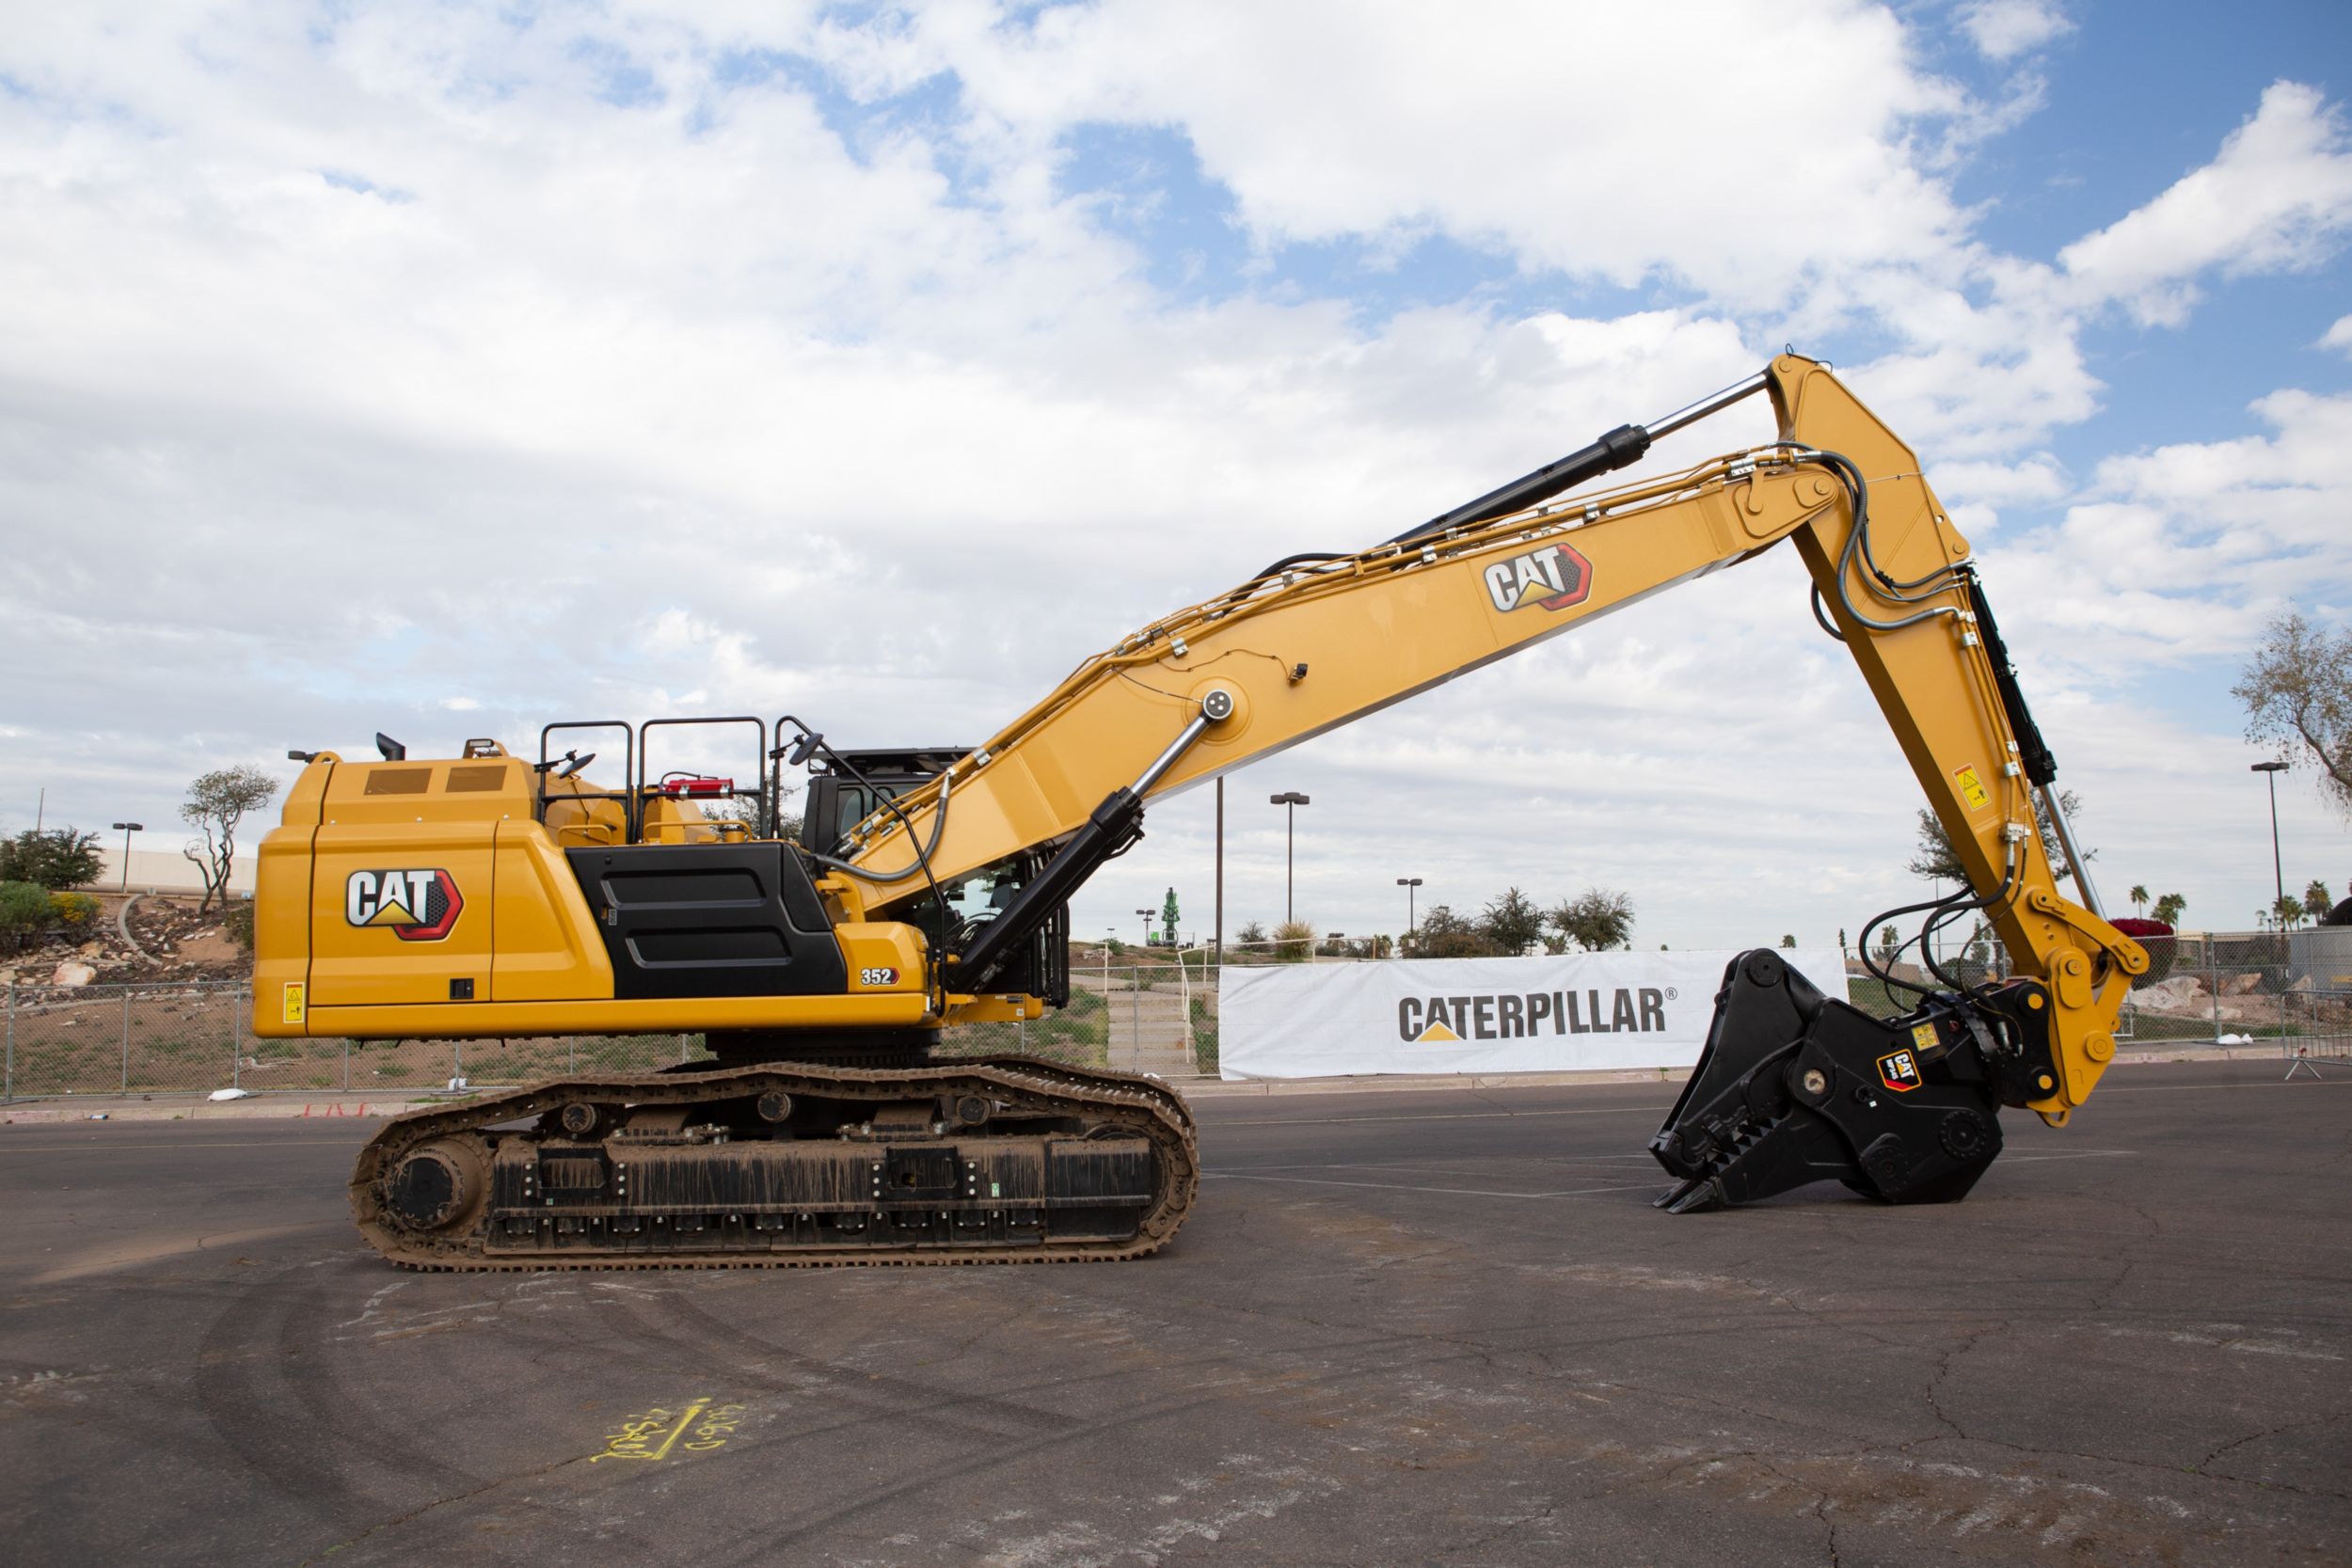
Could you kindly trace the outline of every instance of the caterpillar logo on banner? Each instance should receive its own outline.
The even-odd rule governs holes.
[[[1398,1006],[1399,1039],[1408,1043],[1436,1043],[1531,1037],[1539,1034],[1657,1033],[1665,1031],[1665,989],[1645,987],[1614,989],[1606,1004],[1599,990],[1403,998]]]
[[[1533,605],[1548,610],[1559,610],[1583,602],[1590,593],[1592,570],[1589,561],[1565,543],[1556,543],[1486,566],[1482,575],[1494,608],[1504,612]]]
[[[410,868],[353,871],[346,885],[346,920],[354,927],[388,927],[403,941],[440,941],[449,935],[465,905],[454,879],[446,870]]]

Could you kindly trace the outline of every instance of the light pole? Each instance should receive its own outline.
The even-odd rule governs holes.
[[[122,877],[120,891],[127,894],[127,875],[132,833],[138,831],[143,831],[143,825],[135,822],[119,822],[112,823],[113,830],[124,831],[125,836],[125,847],[123,855]]]
[[[1225,781],[1221,773],[1216,781],[1216,849],[1214,929],[1212,945],[1215,963],[1221,967],[1222,954],[1224,801]]]
[[[1408,926],[1406,939],[1407,948],[1412,944],[1415,927],[1414,905],[1415,890],[1424,882],[1422,878],[1399,878],[1396,884],[1406,887],[1408,895]]]
[[[2268,778],[2274,856],[2274,894],[2273,914],[2282,919],[2284,897],[2277,816],[2275,782],[2277,773],[2286,769],[2288,765],[2282,761],[2273,760],[2250,766],[2249,770],[2265,773]]]
[[[1303,793],[1290,791],[1272,795],[1269,803],[1286,806],[1286,887],[1285,924],[1295,923],[1293,896],[1295,863],[1295,812],[1296,807],[1311,804],[1310,797]]]
[[[1143,918],[1144,923],[1142,945],[1147,948],[1151,945],[1151,920],[1156,911],[1149,909],[1139,909],[1135,912]]]

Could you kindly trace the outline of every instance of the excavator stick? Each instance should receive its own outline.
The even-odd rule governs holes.
[[[2015,1103],[2045,1057],[2026,1021],[2042,1012],[2033,982],[2012,982],[1980,998],[1939,993],[1899,1020],[1880,1020],[1822,993],[1770,949],[1742,953],[1728,965],[1701,1059],[1649,1148],[1677,1184],[1656,1200],[1656,1207],[1683,1213],[1749,1202],[1818,1180],[1837,1180],[1863,1195],[1896,1203],[1948,1202],[1964,1196],[2003,1147],[1996,1113],[2005,1100]]]

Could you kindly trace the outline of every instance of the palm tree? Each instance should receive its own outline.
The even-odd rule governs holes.
[[[2151,895],[2145,884],[2135,884],[2131,889],[2128,895],[2129,899],[2143,915]]]

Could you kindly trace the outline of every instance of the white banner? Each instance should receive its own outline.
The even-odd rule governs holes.
[[[1395,1073],[1471,1073],[1689,1067],[1698,1059],[1731,951],[1687,951],[1224,968],[1219,983],[1220,1075],[1228,1080]],[[1833,949],[1795,949],[1779,955],[1831,997],[1846,996],[1844,964]]]

